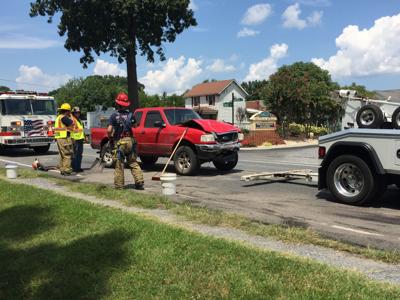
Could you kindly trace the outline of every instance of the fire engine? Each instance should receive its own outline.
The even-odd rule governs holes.
[[[9,148],[31,148],[38,154],[42,154],[47,152],[54,141],[54,125],[56,117],[56,104],[54,98],[42,93],[19,91],[14,92],[10,91],[6,92],[0,92],[0,149]]]

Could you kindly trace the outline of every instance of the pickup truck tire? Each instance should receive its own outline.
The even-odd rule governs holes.
[[[381,128],[382,125],[384,120],[383,119],[383,112],[378,106],[369,104],[362,107],[361,107],[357,113],[356,117],[356,121],[359,128],[363,128],[374,129]]]
[[[191,147],[187,146],[180,146],[177,150],[174,156],[174,164],[176,172],[181,175],[192,175],[196,173],[200,166],[199,160],[196,155],[196,154]]]
[[[50,148],[50,144],[45,145],[47,146],[41,146],[33,147],[34,152],[37,154],[44,154],[48,152]]]
[[[356,156],[350,155],[341,155],[333,160],[329,165],[327,171],[327,187],[337,200],[349,204],[361,205],[366,204],[375,200],[379,192],[383,190],[383,186],[377,175],[372,171],[364,160]]]
[[[104,163],[104,167],[109,168],[113,168],[115,165],[115,163],[113,159],[113,155],[110,148],[109,148],[107,143],[101,147],[100,156],[102,160],[102,163]]]
[[[224,160],[213,161],[213,163],[216,168],[221,171],[229,171],[233,169],[234,169],[237,164],[238,160],[238,153],[236,152],[234,152],[232,160],[228,160],[224,161]]]
[[[157,156],[140,156],[140,159],[143,165],[147,166],[151,166],[155,164],[157,162],[158,158]]]
[[[400,107],[399,107],[393,112],[392,117],[392,125],[394,129],[400,129]]]

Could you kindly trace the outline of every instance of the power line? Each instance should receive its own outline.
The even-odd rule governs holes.
[[[27,82],[17,82],[16,80],[6,79],[0,78],[0,81],[9,82],[11,82],[17,84],[21,84],[34,86],[50,88],[55,89],[57,89],[57,87],[45,85],[29,83]]]

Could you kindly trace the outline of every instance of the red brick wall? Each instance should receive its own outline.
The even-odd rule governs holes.
[[[278,134],[275,130],[253,130],[246,134],[245,135],[245,139],[243,143],[244,146],[248,145],[252,145],[259,146],[266,142],[268,142],[274,145],[283,144],[285,144],[283,140]]]

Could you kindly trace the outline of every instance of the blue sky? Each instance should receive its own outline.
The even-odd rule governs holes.
[[[394,0],[288,0],[262,1],[240,0],[192,0],[191,4],[199,25],[190,29],[178,36],[174,44],[165,44],[166,62],[157,61],[151,65],[142,57],[138,57],[138,77],[149,93],[180,92],[208,78],[245,80],[266,79],[282,65],[300,61],[312,61],[330,72],[334,80],[342,84],[356,83],[365,85],[369,89],[400,89],[400,0]],[[87,69],[83,69],[79,61],[80,53],[68,52],[63,48],[64,39],[57,35],[57,23],[48,24],[45,17],[29,18],[29,0],[8,1],[0,0],[0,84],[11,87],[47,91],[58,87],[71,78],[99,74],[126,75],[125,65],[120,65],[106,53],[102,55]]]

